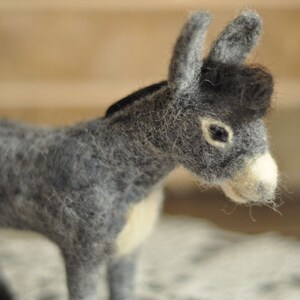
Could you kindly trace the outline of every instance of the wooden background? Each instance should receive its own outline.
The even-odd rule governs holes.
[[[288,210],[284,220],[293,220],[293,227],[298,233],[298,221],[300,214],[295,216],[300,184],[300,41],[299,37],[300,25],[300,0],[259,0],[253,1],[225,0],[191,0],[187,1],[173,0],[146,0],[142,1],[112,0],[0,0],[0,115],[41,124],[62,125],[102,115],[110,104],[134,90],[151,83],[165,79],[172,47],[179,31],[190,11],[200,9],[209,10],[213,16],[213,22],[208,35],[207,50],[213,39],[226,23],[242,10],[248,7],[256,9],[264,18],[264,34],[259,46],[247,61],[264,64],[272,71],[276,79],[276,92],[274,96],[274,110],[267,122],[270,131],[272,148],[279,165],[281,173],[282,197],[293,201],[293,211]],[[178,195],[182,198],[194,199],[197,188],[185,171],[179,170],[171,176],[168,182],[169,195]],[[166,210],[173,213],[193,213],[198,216],[210,217],[211,202],[207,201],[196,207],[190,202],[167,202]],[[268,227],[273,228],[278,219],[272,215]],[[250,220],[247,209],[238,215]],[[242,221],[240,216],[232,226],[238,228]],[[204,194],[205,199],[216,197]],[[219,215],[214,218],[217,222],[221,220]]]
[[[197,9],[210,10],[213,15],[213,22],[209,32],[207,46],[228,21],[245,7],[255,7],[264,18],[264,35],[259,47],[248,61],[262,63],[271,69],[278,80],[278,93],[280,106],[296,105],[299,94],[300,61],[299,57],[300,1],[280,1],[269,0],[260,1],[201,1],[145,0],[147,1],[75,0],[0,0],[0,106],[12,108],[77,107],[83,108],[96,107],[103,109],[113,101],[136,88],[165,78],[173,44],[182,24],[190,11]]]

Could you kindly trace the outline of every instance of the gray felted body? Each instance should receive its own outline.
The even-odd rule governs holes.
[[[37,231],[46,236],[59,246],[65,259],[69,292],[72,300],[95,300],[99,265],[102,261],[108,261],[108,274],[111,300],[133,300],[132,288],[133,282],[135,249],[125,255],[118,255],[117,240],[130,218],[130,212],[156,190],[168,173],[178,165],[182,165],[209,183],[221,186],[235,201],[271,205],[274,197],[276,170],[273,162],[268,155],[267,138],[262,118],[268,108],[272,91],[272,77],[262,69],[242,67],[240,63],[256,42],[260,27],[260,19],[254,12],[246,12],[232,22],[220,36],[207,59],[203,62],[199,55],[209,20],[208,14],[202,13],[194,14],[186,24],[177,42],[171,63],[168,81],[148,88],[134,94],[109,110],[105,117],[60,129],[41,128],[2,120],[0,126],[0,159],[1,163],[0,182],[0,226]],[[261,162],[275,171],[270,175],[272,180],[264,177],[260,170]],[[150,213],[144,209],[145,216]],[[232,47],[232,38],[236,41]],[[131,229],[127,237],[133,234]]]
[[[58,244],[72,243],[66,247],[75,247],[76,241],[92,235],[103,236],[118,233],[122,227],[128,205],[138,201],[147,195],[152,188],[170,172],[175,165],[163,155],[147,144],[141,124],[131,124],[131,116],[122,113],[122,117],[106,118],[80,124],[70,128],[56,129],[38,128],[3,120],[0,129],[0,157],[2,165],[0,183],[1,199],[0,222],[2,226],[11,226],[17,228],[34,230],[46,235]],[[69,237],[64,233],[68,229]]]
[[[1,200],[0,205],[0,226],[36,231],[48,237],[59,246],[63,254],[72,264],[83,263],[90,258],[92,264],[114,255],[116,238],[125,224],[128,211],[132,204],[139,201],[149,194],[155,185],[161,181],[175,166],[173,162],[153,147],[145,137],[145,119],[141,122],[132,122],[135,118],[132,109],[126,115],[123,111],[120,117],[117,113],[112,117],[92,121],[69,128],[57,129],[39,128],[2,120],[0,130],[0,156],[2,167],[0,181]]]

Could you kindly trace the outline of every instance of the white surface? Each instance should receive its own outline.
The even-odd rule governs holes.
[[[292,300],[300,299],[300,242],[271,233],[262,235],[250,236],[228,232],[217,228],[207,222],[188,218],[165,217],[161,222],[143,249],[140,261],[137,281],[137,299],[142,300],[258,300]],[[56,247],[45,240],[30,237],[24,238],[18,236],[14,237],[10,234],[0,235],[0,251],[1,261],[6,277],[12,284],[14,289],[22,300],[43,300],[66,299],[65,279],[63,266]],[[100,283],[101,294],[105,294],[105,287]]]

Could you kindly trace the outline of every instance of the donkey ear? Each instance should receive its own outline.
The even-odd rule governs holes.
[[[183,27],[175,46],[169,69],[169,81],[170,87],[178,91],[182,91],[191,86],[201,72],[202,60],[200,57],[203,42],[211,19],[209,14],[205,12],[197,12],[192,14]]]
[[[254,11],[245,11],[231,22],[224,30],[215,41],[209,54],[208,59],[225,63],[229,63],[236,64],[242,63],[251,50],[256,44],[260,35],[261,30],[262,26],[262,21],[258,14]]]

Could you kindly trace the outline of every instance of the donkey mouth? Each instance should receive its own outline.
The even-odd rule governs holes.
[[[245,204],[251,202],[253,202],[253,200],[247,197],[243,196],[242,195],[235,187],[228,183],[225,183],[221,185],[221,187],[226,196],[230,198],[233,201],[240,204]]]
[[[225,183],[221,185],[221,187],[226,196],[236,203],[240,204],[255,205],[269,205],[273,203],[274,205],[275,201],[275,188],[269,186],[265,186],[262,184],[258,184],[251,189],[244,190],[241,191],[236,187],[229,183]]]

